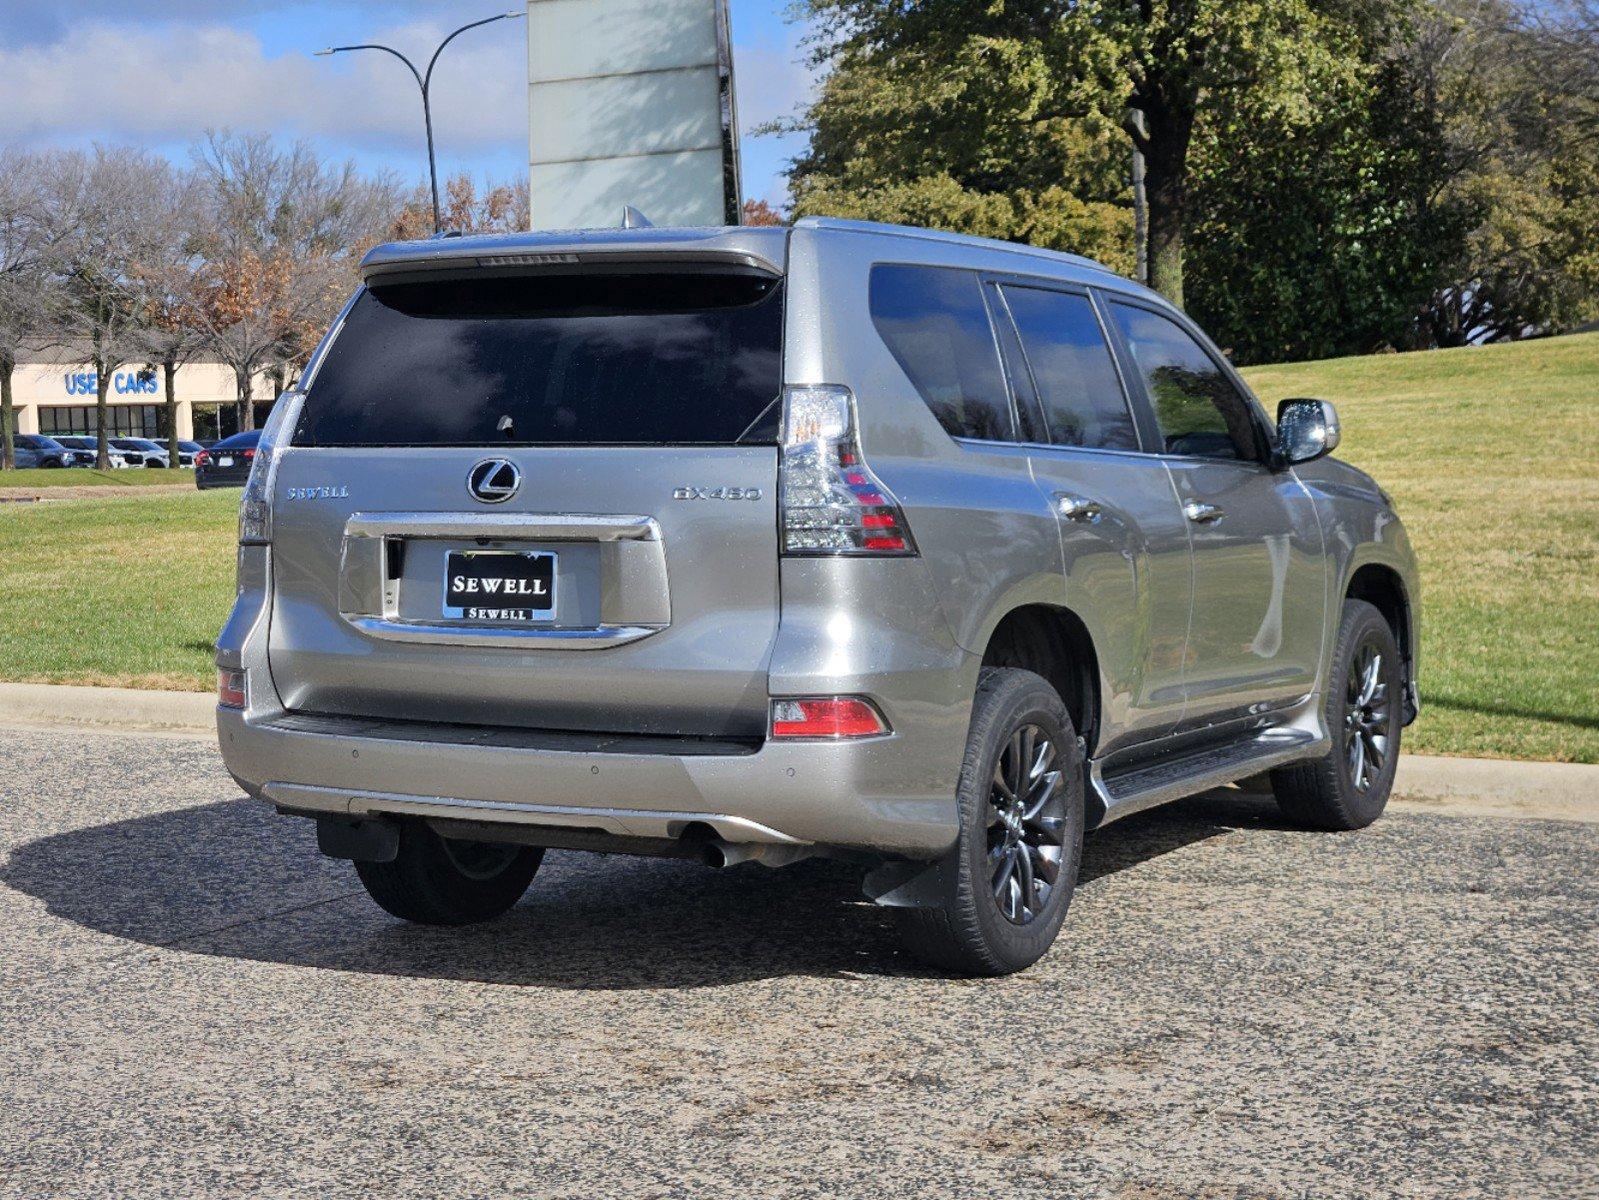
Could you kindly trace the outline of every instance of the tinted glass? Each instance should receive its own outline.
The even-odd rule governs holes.
[[[260,430],[252,430],[236,434],[213,444],[213,449],[223,450],[227,449],[248,448],[254,446],[259,442]]]
[[[1003,292],[1020,336],[1023,350],[1044,411],[1050,441],[1060,445],[1131,451],[1139,448],[1135,427],[1107,344],[1092,305],[1086,296],[1027,287],[1005,286]]]
[[[294,440],[299,445],[710,444],[776,440],[781,371],[782,283],[765,275],[675,274],[597,274],[448,280],[374,286],[359,297],[314,377]]]
[[[1167,453],[1222,458],[1256,459],[1256,434],[1248,403],[1205,350],[1174,321],[1148,310],[1114,303],[1111,307],[1151,398]]]
[[[942,426],[951,436],[1008,441],[1016,437],[1007,393],[979,279],[975,273],[958,269],[884,264],[872,268],[868,304],[877,331]]]

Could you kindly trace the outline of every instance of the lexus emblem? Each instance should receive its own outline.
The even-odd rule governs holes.
[[[502,503],[514,496],[519,489],[521,481],[521,470],[510,460],[503,458],[490,458],[477,463],[470,471],[467,482],[468,490],[475,499],[486,504]]]

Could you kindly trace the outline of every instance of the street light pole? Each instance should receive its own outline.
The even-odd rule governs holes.
[[[400,60],[410,71],[420,90],[424,115],[434,230],[436,234],[443,230],[440,206],[430,102],[430,86],[434,67],[444,48],[460,34],[477,27],[505,19],[514,19],[525,16],[524,11],[510,11],[464,25],[452,32],[438,45],[429,61],[425,72],[419,72],[415,65],[407,56],[391,47],[378,44],[361,44],[331,47],[315,52],[316,56],[330,56],[338,53],[360,50],[376,50],[385,52]]]

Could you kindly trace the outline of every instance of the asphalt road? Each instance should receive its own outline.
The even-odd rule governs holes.
[[[318,857],[311,828],[238,797],[210,746],[173,738],[0,730],[0,1196],[834,1196],[1211,1198],[1230,1197],[1599,1197],[1599,825],[1396,812],[1357,836],[1285,829],[1262,799],[1221,793],[1126,821],[1089,839],[1083,885],[1060,945],[1038,968],[1005,981],[948,980],[922,973],[898,953],[886,913],[856,901],[856,872],[826,863],[715,872],[692,864],[551,854],[523,905],[496,924],[453,933],[404,927],[368,903],[348,867]]]

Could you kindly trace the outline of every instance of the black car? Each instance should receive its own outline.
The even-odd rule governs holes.
[[[195,480],[197,488],[241,487],[245,484],[255,455],[260,435],[258,430],[242,432],[218,442],[195,456]]]

